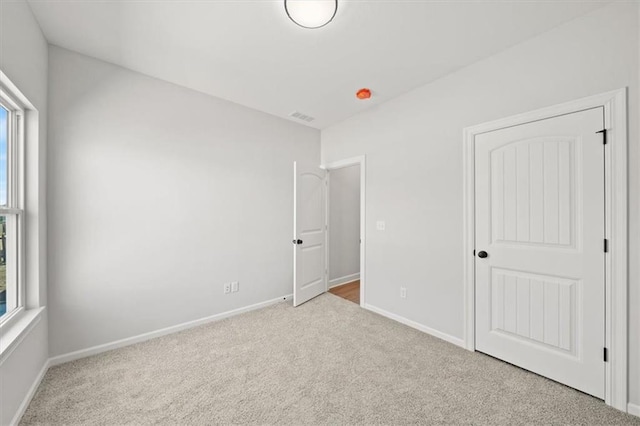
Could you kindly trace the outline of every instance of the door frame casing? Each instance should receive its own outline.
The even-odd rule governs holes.
[[[609,241],[609,249],[605,256],[605,346],[608,350],[608,360],[605,364],[605,403],[627,413],[628,393],[627,337],[628,321],[627,303],[628,297],[628,239],[627,210],[628,200],[627,185],[627,88],[608,92],[477,125],[465,128],[463,132],[463,227],[464,339],[466,350],[475,351],[475,239],[475,136],[484,133],[599,107],[604,107],[604,119],[607,141],[605,148],[605,236]]]
[[[327,227],[326,230],[326,272],[327,292],[329,280],[328,273],[330,265],[329,254],[329,187],[330,171],[351,166],[360,165],[360,306],[364,308],[365,304],[366,272],[365,273],[366,233],[366,203],[366,156],[363,155],[320,165],[320,167],[328,172],[326,180],[326,199],[325,203],[326,211],[325,218]]]

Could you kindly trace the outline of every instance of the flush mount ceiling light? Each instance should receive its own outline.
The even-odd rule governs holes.
[[[332,21],[337,11],[337,0],[284,0],[285,11],[291,20],[298,25],[304,28],[310,29],[314,29],[322,27]]]

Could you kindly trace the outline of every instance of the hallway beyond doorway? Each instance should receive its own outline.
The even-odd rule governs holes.
[[[338,286],[329,289],[329,292],[333,294],[357,304],[360,304],[360,280],[356,280],[351,282]]]

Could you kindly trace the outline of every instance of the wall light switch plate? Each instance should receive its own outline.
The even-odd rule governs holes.
[[[386,226],[385,221],[377,221],[376,224],[376,229],[380,231],[384,231]]]
[[[402,298],[406,298],[407,293],[407,289],[405,287],[401,287],[400,290],[400,297]]]
[[[231,292],[237,292],[239,289],[239,283],[236,281],[231,283]]]

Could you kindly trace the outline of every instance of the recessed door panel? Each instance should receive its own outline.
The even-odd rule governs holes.
[[[491,279],[491,333],[503,333],[503,336],[518,339],[531,345],[575,355],[576,349],[581,343],[577,328],[576,308],[580,294],[580,282],[575,280],[497,268],[493,268]]]
[[[579,146],[577,137],[561,137],[533,138],[514,142],[493,150],[490,156],[491,178],[491,234],[493,243],[522,244],[539,244],[549,247],[554,246],[568,248],[575,247],[577,216],[575,195],[582,190],[576,187],[578,170],[576,162],[576,151]]]

